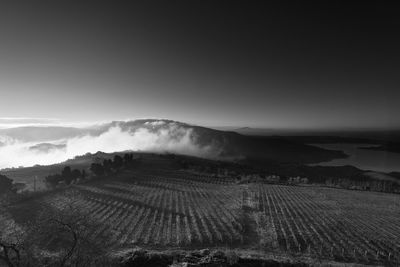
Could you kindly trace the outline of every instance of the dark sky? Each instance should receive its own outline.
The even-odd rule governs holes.
[[[336,1],[321,1],[326,5],[306,4],[302,1],[277,1],[267,6],[256,5],[257,1],[119,1],[100,2],[68,1],[12,1],[0,3],[0,117],[26,117],[53,118],[76,121],[96,121],[151,117],[172,119],[210,126],[243,126],[277,128],[305,128],[380,127],[387,128],[400,127],[400,22],[399,9],[379,3],[358,5],[340,4]]]

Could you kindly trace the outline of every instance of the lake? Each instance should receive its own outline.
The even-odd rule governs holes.
[[[327,166],[336,166],[351,165],[364,170],[370,170],[380,172],[394,172],[392,171],[400,172],[400,153],[396,153],[383,151],[362,149],[358,147],[369,147],[374,146],[369,144],[357,144],[339,143],[337,144],[311,144],[314,146],[320,147],[325,149],[336,150],[340,150],[350,156],[348,158],[340,159],[335,159],[330,161],[318,163],[312,165]]]

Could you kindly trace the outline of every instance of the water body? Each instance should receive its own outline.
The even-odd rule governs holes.
[[[350,156],[348,158],[340,159],[335,159],[330,161],[318,163],[312,165],[327,166],[338,166],[351,165],[363,170],[370,170],[380,172],[400,172],[400,153],[396,153],[384,151],[372,150],[364,149],[360,149],[360,147],[370,147],[373,145],[367,144],[357,144],[339,143],[337,144],[312,144],[312,145],[326,149],[335,150],[340,150]]]

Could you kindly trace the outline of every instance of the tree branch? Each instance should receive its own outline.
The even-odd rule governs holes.
[[[61,225],[69,230],[73,237],[73,243],[71,247],[61,261],[60,266],[65,266],[65,265],[69,258],[71,258],[77,245],[78,241],[78,235],[74,229],[70,224],[64,222],[57,219],[50,219],[53,221]]]
[[[11,259],[10,258],[8,251],[11,247],[10,245],[7,245],[3,243],[0,243],[0,247],[1,247],[4,253],[4,256],[0,254],[0,259],[4,260],[9,267],[14,267],[14,265]],[[17,265],[18,267],[18,264]]]

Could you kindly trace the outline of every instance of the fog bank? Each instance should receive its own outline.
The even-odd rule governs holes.
[[[108,153],[128,150],[164,153],[173,153],[189,155],[208,158],[218,158],[221,152],[216,144],[199,145],[197,141],[198,138],[191,127],[184,127],[179,123],[161,120],[159,121],[149,121],[134,127],[122,127],[117,123],[112,124],[102,132],[96,135],[88,134],[57,140],[51,140],[45,143],[41,142],[27,142],[16,139],[11,136],[0,136],[0,168],[18,167],[20,166],[47,165],[61,162],[89,152],[93,153],[100,151]]]

